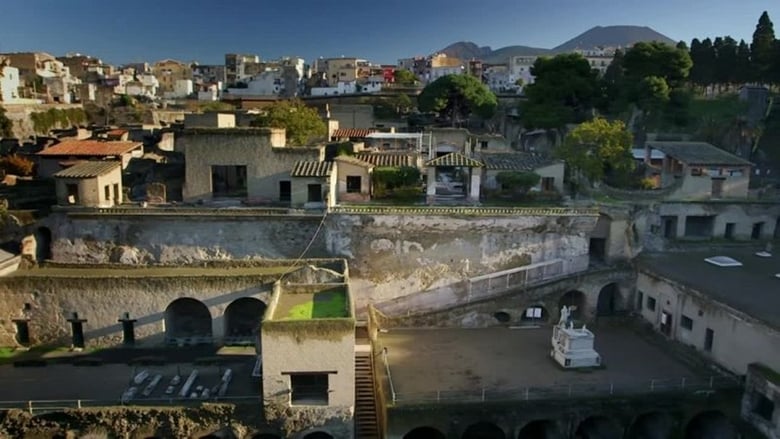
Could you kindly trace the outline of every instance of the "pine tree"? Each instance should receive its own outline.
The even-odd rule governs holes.
[[[766,11],[764,11],[759,20],[753,35],[753,40],[751,46],[751,61],[757,80],[764,82],[771,82],[772,78],[772,71],[775,64],[775,47],[776,41],[772,23]]]
[[[751,73],[750,46],[743,40],[740,40],[737,50],[737,58],[735,64],[735,82],[739,84],[743,84],[753,80]]]

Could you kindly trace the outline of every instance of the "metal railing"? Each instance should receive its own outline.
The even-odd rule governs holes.
[[[387,356],[387,349],[382,349],[382,355],[385,368],[386,375],[388,380],[392,403],[395,404],[397,400],[397,397],[392,379],[392,376],[390,371],[389,364]]]
[[[184,398],[173,396],[169,398],[138,398],[124,403],[120,398],[107,400],[97,399],[74,399],[52,400],[6,401],[0,401],[0,410],[7,410],[14,409],[23,410],[33,415],[75,409],[118,406],[197,406],[203,403],[241,403],[254,402],[263,403],[263,395],[248,395],[246,396],[216,397],[202,399]]]
[[[619,395],[623,396],[638,395],[653,393],[682,393],[707,395],[720,390],[737,389],[743,386],[736,378],[725,376],[711,376],[702,378],[685,377],[664,379],[653,379],[633,383],[595,382],[591,383],[583,382],[545,386],[534,386],[505,388],[484,388],[464,390],[445,390],[425,392],[393,393],[393,404],[446,403],[476,403],[494,401],[523,401],[588,398]]]
[[[446,307],[451,307],[465,304],[499,295],[513,289],[532,286],[557,279],[564,275],[563,260],[559,259],[551,260],[487,274],[467,279],[442,287],[396,298],[373,305],[379,310],[386,314],[391,315],[402,313],[410,315],[409,310],[414,310],[417,314],[441,308],[445,303]]]
[[[392,214],[415,215],[444,215],[481,216],[596,216],[600,213],[598,209],[588,208],[544,207],[478,207],[456,206],[377,206],[335,206],[328,209],[330,214]]]

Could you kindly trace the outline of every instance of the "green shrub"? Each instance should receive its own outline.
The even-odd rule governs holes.
[[[496,181],[506,190],[514,192],[525,192],[532,187],[536,186],[539,182],[541,178],[539,175],[531,172],[523,172],[506,171],[500,172],[496,175]]]

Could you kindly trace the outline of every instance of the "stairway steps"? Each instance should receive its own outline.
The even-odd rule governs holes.
[[[355,408],[354,417],[356,437],[362,439],[379,439],[382,437],[380,433],[377,417],[377,406],[375,397],[374,376],[371,361],[370,353],[364,352],[360,352],[355,354]]]

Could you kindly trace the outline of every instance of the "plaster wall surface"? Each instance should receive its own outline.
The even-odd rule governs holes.
[[[780,352],[776,348],[780,343],[780,332],[764,323],[705,296],[691,289],[648,272],[640,271],[637,280],[637,291],[642,292],[643,302],[639,311],[642,317],[652,324],[656,329],[660,329],[664,311],[670,316],[671,322],[670,338],[691,346],[721,366],[736,374],[743,375],[747,373],[748,363],[760,362],[780,371]],[[711,350],[705,349],[706,329],[714,331]],[[694,322],[689,330],[680,325],[683,315],[689,318]],[[648,307],[648,298],[655,298],[655,310]]]

